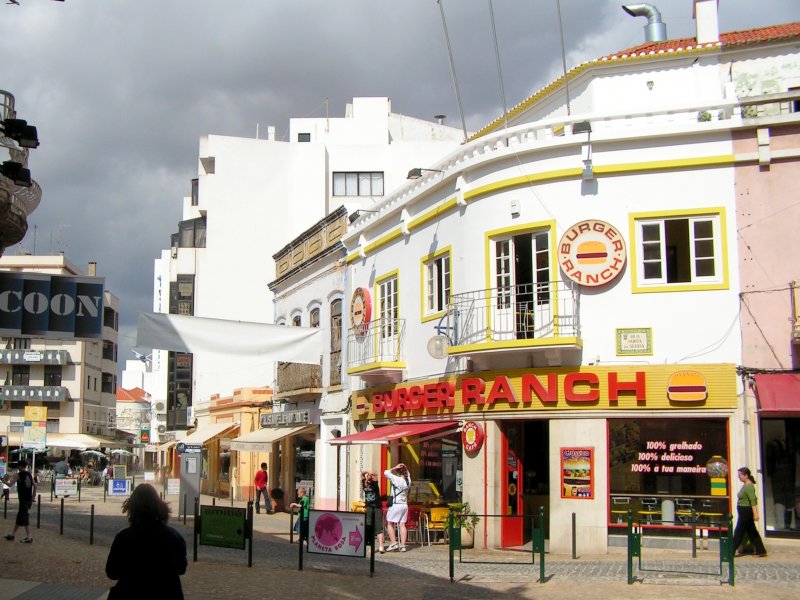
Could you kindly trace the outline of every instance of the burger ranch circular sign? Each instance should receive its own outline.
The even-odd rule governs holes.
[[[350,309],[350,321],[353,331],[358,335],[366,335],[371,318],[371,301],[369,291],[365,288],[359,287],[354,290],[351,300]]]
[[[624,241],[618,230],[607,222],[596,220],[586,220],[575,224],[566,231],[560,240],[557,253],[560,267],[568,278],[581,285],[595,287],[609,283],[621,273],[626,261],[626,250]]]

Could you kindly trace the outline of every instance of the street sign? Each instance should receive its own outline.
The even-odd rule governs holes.
[[[113,479],[108,481],[108,495],[113,496],[128,496],[130,493],[130,480],[126,479],[116,480],[118,479]]]
[[[69,478],[56,478],[54,481],[54,495],[57,497],[67,497],[77,495],[78,487],[78,480]]]
[[[140,442],[144,444],[149,444],[150,440],[150,430],[148,429],[144,429],[140,430]]]
[[[246,508],[208,506],[200,506],[200,535],[199,544],[240,549],[245,549],[246,529]]]
[[[198,454],[202,452],[202,444],[186,444],[180,441],[176,446],[177,452],[182,454],[187,453],[198,453]]]

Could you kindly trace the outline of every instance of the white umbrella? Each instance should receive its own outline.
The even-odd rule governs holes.
[[[114,449],[110,452],[113,454],[123,456],[134,456],[134,453],[131,452],[127,450],[121,449]]]
[[[99,451],[95,450],[85,450],[80,453],[80,454],[86,456],[88,456],[94,458],[100,458],[105,456],[105,454]]]

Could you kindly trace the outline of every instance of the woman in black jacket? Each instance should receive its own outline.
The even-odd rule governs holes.
[[[167,525],[170,509],[160,498],[154,487],[148,484],[139,484],[122,506],[122,512],[127,514],[130,526],[117,534],[111,546],[106,565],[106,573],[109,578],[118,581],[109,593],[108,600],[134,599],[140,600],[155,593],[155,597],[172,600],[184,600],[180,576],[186,572],[187,565],[186,544],[181,533]]]

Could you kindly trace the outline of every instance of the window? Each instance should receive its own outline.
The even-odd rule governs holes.
[[[310,310],[310,327],[314,328],[318,328],[320,325],[320,310],[318,307]]]
[[[331,309],[331,336],[330,359],[330,385],[341,385],[341,357],[342,319],[342,300],[338,299],[331,302],[330,311]]]
[[[12,365],[12,385],[25,386],[30,385],[30,365]]]
[[[13,349],[24,349],[26,350],[31,348],[31,342],[30,338],[13,338]]]
[[[436,315],[446,310],[450,302],[451,286],[451,262],[449,249],[443,249],[427,260],[423,264],[424,303],[423,316]]]
[[[195,178],[191,180],[191,206],[199,206],[199,180]]]
[[[206,217],[199,217],[197,218],[179,222],[178,228],[178,232],[172,240],[172,247],[191,248],[206,248]]]
[[[667,218],[640,218],[635,220],[636,249],[639,255],[636,266],[637,284],[643,287],[659,286],[664,287],[684,285],[720,284],[724,279],[722,264],[722,233],[721,216],[717,214],[697,214]]]
[[[194,275],[177,275],[177,282],[170,282],[170,314],[193,315]]]
[[[379,297],[378,313],[380,328],[380,338],[384,340],[394,338],[398,333],[399,304],[398,303],[398,279],[396,274],[386,277],[378,283]]]
[[[292,317],[292,326],[296,327],[300,327],[301,325],[301,317],[299,314]]]
[[[61,386],[62,378],[62,366],[58,365],[45,365],[44,370],[44,386]]]
[[[311,140],[311,134],[309,133],[298,133],[298,142],[310,142]]]
[[[335,172],[333,175],[333,196],[383,196],[384,192],[383,179],[383,172]]]

